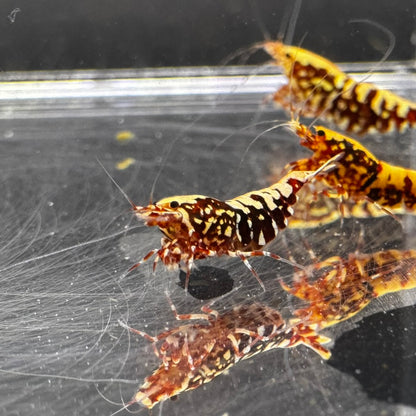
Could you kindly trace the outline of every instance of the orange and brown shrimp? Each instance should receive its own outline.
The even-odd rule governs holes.
[[[188,315],[178,315],[173,305],[171,307],[177,319],[205,319],[204,323],[182,325],[161,333],[154,337],[143,332],[128,327],[120,322],[122,326],[140,335],[153,342],[155,353],[163,362],[144,382],[132,399],[125,407],[138,403],[150,409],[156,404],[186,391],[195,389],[213,379],[240,361],[251,357],[262,352],[277,348],[291,348],[302,344],[314,350],[324,359],[329,359],[331,354],[323,345],[332,340],[315,332],[314,325],[309,326],[302,323],[288,325],[277,310],[259,303],[236,306],[231,310],[221,314],[207,307],[202,308],[204,314]]]
[[[299,298],[310,303],[306,307],[296,310],[295,314],[304,322],[316,324],[321,328],[327,327],[352,317],[367,306],[372,299],[386,294],[416,287],[416,250],[401,251],[397,250],[387,250],[369,254],[350,254],[347,259],[336,256],[327,259],[311,266],[311,274],[314,279],[312,283],[308,276],[308,271],[299,271],[295,273],[292,288],[283,283],[284,289]]]
[[[334,198],[328,198],[328,185],[321,181],[316,181],[312,183],[305,184],[298,194],[299,199],[296,205],[296,210],[289,220],[288,228],[297,229],[302,229],[315,228],[332,223],[338,220],[343,220],[347,218],[373,218],[385,216],[390,214],[368,200],[355,201],[351,199],[343,199],[342,204],[342,211],[338,200]],[[281,175],[282,169],[272,166],[270,178],[271,182],[276,181],[276,176]]]
[[[416,127],[416,103],[400,97],[389,91],[380,89],[369,83],[355,81],[329,60],[305,49],[293,46],[286,45],[278,41],[268,41],[262,44],[264,49],[282,68],[289,81],[274,94],[274,101],[287,110],[293,111],[294,107],[300,109],[301,115],[316,118],[321,117],[334,123],[343,129],[360,135],[375,132],[403,131],[407,129]]]
[[[297,229],[304,229],[315,228],[332,223],[338,220],[343,220],[347,218],[372,218],[385,216],[389,214],[382,210],[370,201],[366,200],[356,202],[350,199],[346,199],[342,201],[342,210],[340,209],[339,202],[335,198],[327,198],[328,186],[321,182],[316,182],[311,186],[304,186],[298,195],[299,197],[294,214],[289,220],[288,228]]]
[[[290,169],[297,171],[302,170],[315,170],[339,153],[345,154],[343,158],[338,161],[336,168],[325,174],[322,180],[337,191],[337,195],[342,195],[356,202],[367,200],[375,203],[388,212],[400,213],[416,211],[416,171],[398,166],[394,166],[380,160],[358,142],[344,135],[321,126],[315,126],[315,134],[307,127],[295,121],[289,123],[290,127],[301,139],[301,144],[314,152],[310,158],[299,160],[288,165]]]
[[[133,205],[134,211],[138,217],[144,220],[147,226],[158,226],[164,235],[161,242],[162,247],[151,251],[138,263],[131,268],[135,268],[155,254],[154,269],[159,258],[167,267],[176,268],[182,264],[187,268],[187,283],[194,260],[223,255],[240,258],[254,275],[264,289],[263,284],[246,258],[256,256],[266,256],[285,261],[280,256],[260,249],[276,237],[279,232],[287,226],[289,217],[293,214],[298,192],[306,182],[318,175],[329,171],[335,167],[334,162],[342,158],[342,154],[311,172],[291,172],[270,187],[250,192],[232,199],[224,201],[201,195],[176,196],[165,198],[154,204],[143,207]]]

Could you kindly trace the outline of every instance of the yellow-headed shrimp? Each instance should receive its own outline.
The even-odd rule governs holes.
[[[315,126],[315,134],[306,126],[296,121],[289,122],[290,127],[301,139],[301,144],[314,152],[310,158],[303,159],[290,163],[289,168],[296,171],[303,170],[313,170],[318,168],[336,155],[341,153],[345,156],[339,160],[336,168],[326,174],[321,179],[336,191],[337,195],[342,195],[356,202],[367,200],[375,203],[389,212],[397,213],[414,212],[416,208],[416,171],[398,166],[391,165],[386,162],[380,160],[367,149],[357,141],[342,134],[321,126]]]
[[[345,73],[336,65],[327,59],[308,50],[293,46],[286,45],[278,41],[268,41],[262,44],[265,50],[283,70],[289,81],[274,94],[274,101],[292,113],[294,109],[304,116],[315,118],[322,118],[332,122],[344,130],[362,135],[375,132],[385,133],[393,131],[402,131],[416,126],[416,103],[401,97],[387,90],[379,89],[374,84],[363,82],[357,82]]]

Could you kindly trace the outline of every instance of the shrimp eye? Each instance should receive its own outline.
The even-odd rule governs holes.
[[[325,132],[322,130],[318,130],[317,133],[318,136],[325,136]]]
[[[170,207],[173,208],[177,208],[179,205],[178,201],[171,201],[170,203]]]

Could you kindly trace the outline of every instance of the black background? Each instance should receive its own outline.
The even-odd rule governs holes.
[[[275,0],[252,1],[246,0],[222,1],[148,0],[93,0],[79,1],[57,0],[2,0],[0,7],[0,53],[2,70],[36,70],[102,68],[130,68],[172,66],[217,65],[238,49],[263,40],[268,32],[272,38],[276,37],[294,6],[295,1]],[[396,38],[396,45],[389,59],[408,60],[414,57],[415,48],[412,42],[412,35],[416,25],[416,4],[414,0],[393,1],[389,0],[316,0],[303,2],[294,30],[293,44],[300,44],[319,53],[323,53],[335,61],[380,60],[388,45],[388,38],[385,33],[368,23],[350,23],[350,19],[369,19],[382,25],[390,30]],[[18,7],[19,11],[12,18],[11,13]]]

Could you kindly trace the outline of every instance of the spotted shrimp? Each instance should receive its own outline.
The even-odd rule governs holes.
[[[336,168],[319,178],[335,190],[336,195],[350,198],[355,202],[369,200],[388,212],[401,214],[406,212],[411,213],[416,211],[416,171],[399,166],[394,166],[380,160],[357,141],[342,134],[321,126],[315,126],[315,134],[306,126],[296,121],[290,121],[289,126],[301,139],[301,144],[314,152],[310,158],[303,159],[290,163],[287,168],[297,171],[307,171],[317,169],[340,152],[345,156],[338,161]]]
[[[298,172],[292,171],[270,187],[248,193],[225,201],[201,195],[176,196],[165,198],[154,204],[142,207],[132,204],[135,214],[149,226],[157,226],[164,235],[161,241],[161,248],[153,249],[139,262],[130,269],[134,269],[154,255],[156,256],[153,265],[154,270],[159,259],[169,268],[176,268],[180,265],[184,265],[187,272],[187,281],[195,260],[224,255],[240,258],[258,280],[264,290],[264,285],[246,258],[257,256],[266,256],[283,261],[288,261],[273,253],[261,249],[275,238],[279,232],[287,226],[289,217],[294,213],[293,207],[297,201],[297,194],[304,184],[320,174],[325,174],[335,168],[335,164],[344,156],[340,153],[315,170]]]
[[[160,367],[147,377],[132,399],[125,407],[138,403],[150,409],[158,403],[186,391],[195,389],[208,382],[239,362],[262,352],[277,348],[291,348],[301,345],[307,346],[316,352],[325,360],[330,358],[330,351],[322,345],[332,340],[315,332],[315,325],[305,325],[299,322],[294,325],[287,324],[279,312],[275,309],[260,303],[238,305],[222,314],[206,306],[202,308],[203,314],[178,315],[173,304],[170,305],[174,314],[178,320],[203,319],[202,323],[182,325],[153,336],[132,328],[121,322],[122,326],[134,333],[144,337],[153,343],[154,352],[161,361]]]
[[[316,118],[320,117],[332,122],[344,130],[361,135],[377,132],[384,133],[395,131],[402,132],[407,129],[416,127],[416,103],[401,97],[387,90],[380,89],[370,83],[355,81],[329,60],[308,50],[293,46],[286,45],[278,41],[268,41],[261,44],[264,49],[282,68],[290,83],[283,86],[275,93],[273,98],[275,102],[290,112],[295,108],[300,109],[300,115]]]
[[[341,208],[338,200],[334,198],[328,198],[328,186],[322,182],[316,182],[310,186],[306,186],[300,191],[295,213],[289,220],[288,228],[295,229],[307,229],[316,228],[333,223],[333,222],[350,218],[362,219],[383,217],[389,214],[367,199],[359,201],[355,201],[351,199],[343,199]]]
[[[350,318],[366,307],[373,299],[389,293],[416,288],[416,250],[386,250],[370,254],[352,253],[346,258],[335,256],[312,265],[310,269],[297,271],[294,276],[294,282],[291,287],[282,282],[283,288],[300,299],[307,301],[309,305],[295,311],[301,322],[317,324],[321,328],[328,327]],[[314,281],[309,281],[312,276]]]

